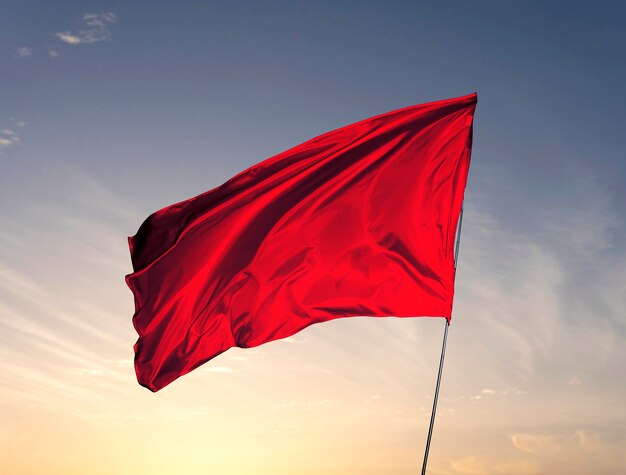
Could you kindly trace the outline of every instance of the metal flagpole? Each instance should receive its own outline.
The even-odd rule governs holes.
[[[444,361],[449,322],[446,318],[440,361],[437,380],[432,411],[426,445],[421,475],[425,475],[430,445],[434,424],[437,404],[443,366]],[[454,267],[456,271],[458,257],[461,231],[463,215],[463,205],[462,207],[459,219],[459,224],[456,242],[454,260]]]

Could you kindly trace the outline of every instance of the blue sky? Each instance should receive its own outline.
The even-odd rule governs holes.
[[[132,369],[132,297],[122,278],[131,270],[126,241],[151,211],[210,189],[248,166],[328,130],[399,107],[478,92],[472,164],[468,184],[453,324],[432,457],[434,473],[595,473],[620,474],[624,466],[626,384],[619,378],[626,365],[626,221],[625,162],[626,5],[622,2],[374,2],[56,2],[5,1],[0,19],[0,168],[0,368],[7,376],[0,381],[0,416],[9,421],[0,432],[0,453],[10,457],[14,474],[38,472],[20,457],[34,439],[41,442],[49,473],[94,470],[87,459],[72,464],[54,455],[77,443],[94,458],[101,455],[95,445],[51,435],[83,432],[110,445],[129,431],[126,422],[152,420],[150,427],[176,430],[177,421],[221,428],[232,413],[240,417],[214,457],[190,462],[188,471],[227,473],[292,473],[298,457],[278,468],[267,454],[277,454],[288,438],[292,452],[302,458],[308,443],[335,455],[324,463],[310,460],[312,473],[374,472],[412,473],[421,454],[441,335],[439,321],[338,321],[310,329],[292,341],[223,356],[204,372],[181,379],[176,388],[156,398],[136,386]],[[271,435],[245,463],[232,452],[239,439],[259,445],[252,429]],[[109,468],[122,473],[136,468],[126,453]],[[252,403],[239,388],[254,383],[260,398]],[[182,445],[169,459],[197,460]],[[35,421],[48,420],[51,434],[39,433]],[[337,455],[345,437],[352,441],[347,455]],[[292,380],[304,389],[279,393]],[[282,379],[266,368],[281,368]],[[360,454],[360,467],[348,455]],[[146,444],[141,454],[154,455]]]

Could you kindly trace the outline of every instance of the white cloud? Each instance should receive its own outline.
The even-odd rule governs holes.
[[[55,33],[55,36],[61,41],[70,45],[87,44],[110,40],[111,34],[108,26],[112,23],[116,21],[116,16],[110,12],[104,13],[88,13],[83,16],[82,21],[84,27],[80,29],[75,33],[68,31]]]
[[[55,34],[60,40],[66,43],[71,44],[79,44],[85,41],[82,41],[80,37],[74,35],[69,32],[60,32]]]
[[[32,47],[23,46],[22,47],[18,47],[16,51],[16,58],[21,59],[26,58],[32,55]]]
[[[57,58],[59,56],[58,52],[54,50],[50,50],[48,53],[51,58]]]
[[[84,15],[83,20],[88,26],[103,27],[108,23],[112,23],[116,20],[116,16],[110,12],[99,14],[89,13]]]
[[[4,129],[0,129],[0,134],[11,137],[15,140],[19,140],[16,133],[12,130],[7,128],[2,128]]]
[[[2,128],[4,129],[0,129],[0,154],[2,154],[3,149],[6,149],[15,145],[16,144],[20,143],[20,139],[16,132],[12,130],[7,128]]]

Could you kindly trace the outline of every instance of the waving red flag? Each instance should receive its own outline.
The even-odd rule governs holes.
[[[454,286],[454,240],[470,161],[472,120],[477,98],[473,95],[399,109],[329,132],[249,168],[217,188],[152,214],[129,241],[134,272],[125,278],[134,295],[136,310],[133,321],[139,337],[135,347],[135,365],[138,382],[154,392],[233,346],[245,348],[293,335],[311,324],[348,316],[435,316],[450,319]]]

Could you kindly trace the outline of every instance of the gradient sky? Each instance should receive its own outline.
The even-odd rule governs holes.
[[[311,327],[289,339],[246,350],[232,349],[154,395],[136,383],[133,367],[132,295],[123,279],[132,270],[126,240],[152,211],[210,189],[248,166],[328,130],[399,107],[478,92],[472,163],[468,185],[454,310],[428,473],[443,475],[623,474],[626,469],[626,121],[626,4],[622,2],[277,2],[3,1],[0,22],[0,472],[10,474],[374,474],[414,474],[421,466],[443,329],[442,319],[349,318]]]

